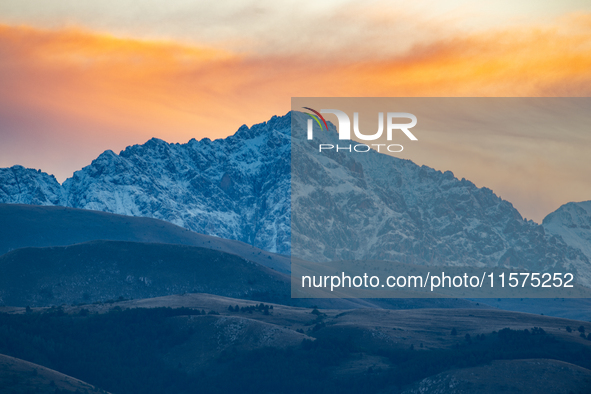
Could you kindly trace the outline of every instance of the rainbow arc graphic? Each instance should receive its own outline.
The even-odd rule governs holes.
[[[313,112],[315,115],[308,113],[307,114],[315,120],[319,126],[322,131],[323,129],[323,127],[321,121],[320,123],[320,119],[321,119],[325,126],[327,131],[328,131],[328,127],[326,122],[322,115],[317,111],[311,108],[307,107],[303,107],[303,108]]]

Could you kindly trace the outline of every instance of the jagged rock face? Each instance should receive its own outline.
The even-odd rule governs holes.
[[[0,170],[3,187],[0,202],[57,205],[136,216],[146,216],[165,220],[197,232],[242,241],[268,251],[289,254],[289,209],[290,165],[289,148],[290,116],[273,118],[268,122],[248,128],[243,125],[234,136],[213,141],[206,138],[200,141],[192,140],[185,144],[169,144],[155,138],[144,144],[129,147],[118,155],[107,150],[88,166],[77,172],[60,186],[55,179],[43,173],[18,167]],[[27,189],[13,186],[27,181]]]
[[[513,206],[495,195],[490,189],[477,187],[465,179],[459,180],[449,171],[443,173],[428,167],[374,152],[361,155],[348,155],[342,152],[318,155],[318,142],[339,143],[334,125],[329,125],[330,132],[319,133],[312,146],[304,137],[306,118],[294,112],[294,137],[291,143],[291,113],[249,128],[242,126],[235,135],[222,140],[192,140],[185,144],[170,144],[157,139],[127,148],[118,155],[108,150],[60,186],[54,178],[46,174],[18,167],[0,170],[1,187],[0,202],[57,205],[163,219],[201,233],[239,240],[269,251],[288,254],[293,246],[296,255],[317,261],[337,259],[381,259],[422,264],[440,264],[490,266],[504,265],[539,270],[552,266],[577,267],[589,270],[589,260],[579,249],[567,246],[562,239],[546,232],[543,227],[531,221],[525,221]],[[291,159],[294,163],[292,180]]]
[[[8,168],[0,169],[0,202],[41,205],[63,205],[64,200],[62,187],[57,181],[54,176],[44,173],[38,170],[28,169],[18,165]]]
[[[581,250],[591,260],[591,201],[585,201],[583,202],[573,202],[567,203],[545,217],[542,224],[546,232],[561,237],[564,241],[568,245]]]
[[[302,119],[294,120],[292,155],[294,170],[292,188],[292,251],[299,257],[313,260],[356,259],[392,260],[411,263],[441,265],[502,266],[523,267],[534,271],[556,266],[589,268],[589,260],[577,249],[569,247],[560,239],[545,232],[543,227],[532,221],[526,221],[511,204],[495,195],[490,189],[477,187],[465,179],[459,180],[449,171],[444,173],[425,166],[375,152],[353,154],[331,151],[318,152],[318,143],[342,144],[333,126],[329,124],[330,133],[316,133],[313,144],[306,140],[305,117],[295,114]]]
[[[272,252],[289,253],[289,118],[274,118],[267,123],[257,125],[249,129],[244,126],[234,135],[223,140],[192,140],[185,144],[169,144],[155,138],[144,144],[129,147],[117,155],[109,150],[64,183],[68,198],[67,206],[98,210],[137,216],[147,216],[163,219],[198,232],[242,241]]]

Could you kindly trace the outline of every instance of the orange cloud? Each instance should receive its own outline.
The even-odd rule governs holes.
[[[212,48],[200,48],[173,42],[160,42],[121,38],[80,30],[40,30],[28,27],[0,26],[0,106],[0,128],[3,140],[16,142],[0,146],[0,166],[23,164],[55,173],[62,180],[105,149],[117,150],[155,136],[171,142],[184,142],[191,138],[219,138],[231,134],[243,123],[252,124],[289,111],[291,96],[588,96],[591,92],[591,15],[579,14],[560,19],[554,26],[509,29],[446,39],[413,48],[403,55],[386,57],[378,53],[353,60],[351,55],[318,58],[308,52],[281,56],[238,54]],[[392,37],[380,37],[382,46],[387,44]]]

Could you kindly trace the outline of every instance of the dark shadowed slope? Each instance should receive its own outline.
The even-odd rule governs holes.
[[[419,392],[466,393],[492,392],[578,393],[587,385],[591,363],[591,340],[580,335],[591,331],[591,323],[531,314],[492,310],[460,309],[381,310],[375,309],[337,310],[292,307],[203,294],[187,295],[58,308],[13,309],[11,314],[0,314],[0,352],[41,363],[50,359],[48,366],[116,393],[279,393],[394,393],[424,387],[433,389]],[[449,385],[438,386],[439,381],[446,383],[457,382],[462,391],[449,391]],[[565,379],[572,379],[573,384],[560,391]],[[77,355],[75,363],[69,355],[73,348]]]
[[[126,216],[96,211],[61,207],[13,204],[0,204],[0,254],[19,248],[30,247],[66,246],[96,240],[106,240],[191,245],[236,254],[281,272],[289,272],[290,262],[288,257],[261,250],[240,242],[196,233],[165,221],[150,218]]]
[[[14,306],[42,306],[93,302],[124,298],[145,298],[190,292],[206,292],[240,298],[251,298],[286,302],[289,295],[289,280],[286,275],[235,255],[209,249],[182,245],[138,243],[115,241],[93,241],[66,247],[34,248],[23,248],[8,253],[0,257],[0,296],[3,304]]]
[[[217,295],[302,306],[316,305],[324,308],[395,307],[409,308],[436,307],[473,307],[474,303],[462,300],[420,300],[399,305],[400,300],[324,299],[291,299],[290,276],[236,255],[206,248],[182,245],[99,240],[67,246],[38,248],[32,247],[18,249],[0,256],[0,305],[13,306],[44,306],[102,302],[120,299],[138,299],[188,293],[205,292]]]
[[[89,384],[77,379],[39,365],[35,364],[16,358],[0,354],[0,393],[22,394],[29,393],[44,393],[53,394],[58,390],[69,393],[79,392],[91,394],[107,394],[107,392],[99,389]]]
[[[259,270],[259,264],[282,273],[288,273],[290,269],[289,257],[268,252],[237,241],[199,234],[158,219],[126,216],[97,211],[60,207],[12,204],[0,204],[0,254],[20,248],[66,246],[98,240],[107,240],[146,243],[177,244],[201,247],[220,252],[234,254],[258,264],[249,265],[252,269]],[[129,298],[130,285],[127,283],[115,294],[111,292],[120,285],[119,278],[105,277],[100,283],[111,289],[104,292],[98,288],[99,282],[95,282],[94,292],[84,290],[79,294],[72,293],[64,298],[46,298],[57,295],[66,282],[55,281],[42,287],[31,288],[29,282],[33,277],[24,271],[31,265],[39,266],[38,262],[26,260],[33,252],[44,256],[53,255],[52,259],[59,255],[56,251],[40,250],[24,252],[20,251],[10,259],[16,258],[24,264],[18,275],[25,275],[26,280],[19,277],[14,280],[17,284],[23,279],[25,286],[21,292],[27,289],[36,292],[26,297],[33,306],[38,298],[44,299],[42,305],[55,305],[74,302],[95,302],[122,296]],[[474,303],[461,300],[341,300],[334,299],[314,300],[287,300],[290,296],[289,287],[284,287],[283,302],[293,305],[316,305],[324,307],[347,308],[369,307],[402,308],[443,307],[474,307]],[[94,255],[88,251],[77,257],[79,266],[93,265],[96,270],[100,269],[103,260],[97,260]],[[169,285],[164,292],[150,293],[143,292],[132,297],[148,297],[151,293],[160,296],[174,294],[179,287]],[[1,301],[6,305],[17,305],[9,302],[8,294],[12,292],[9,288],[0,291]],[[220,290],[220,295],[229,295],[227,290],[233,287],[229,276],[227,285]],[[9,284],[13,282],[12,278],[6,272],[2,280]],[[261,300],[267,301],[265,289],[259,289]],[[138,244],[138,254],[144,256],[147,252]],[[183,291],[193,292],[194,287],[187,286]],[[164,275],[168,266],[161,266]],[[217,292],[211,286],[208,291],[213,293]],[[88,279],[82,278],[81,283],[86,283]],[[48,291],[55,286],[58,291]],[[109,283],[111,279],[116,280],[115,284]],[[51,264],[44,267],[50,270]],[[51,275],[48,271],[42,275]],[[86,246],[78,246],[84,250]],[[125,255],[117,255],[125,259]],[[158,248],[154,245],[150,248]]]

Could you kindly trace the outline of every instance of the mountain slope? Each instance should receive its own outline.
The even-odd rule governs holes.
[[[223,140],[192,140],[185,144],[169,144],[161,140],[153,139],[144,144],[129,147],[116,156],[112,151],[105,151],[89,166],[77,172],[63,184],[68,206],[136,216],[145,216],[159,218],[201,233],[242,241],[268,251],[286,254],[289,250],[289,133],[289,117],[276,118],[252,128],[241,127],[236,134]]]
[[[145,298],[190,292],[206,292],[239,298],[280,301],[287,302],[289,298],[289,277],[278,272],[235,255],[209,249],[178,245],[138,243],[114,241],[95,241],[66,247],[36,248],[22,248],[0,256],[0,302],[5,305],[18,306],[45,306],[106,301],[122,298]]]
[[[107,392],[77,379],[37,364],[32,363],[16,358],[0,354],[0,392],[5,393],[23,394],[28,393],[43,393],[52,394],[59,390],[69,393],[107,394]]]
[[[129,147],[117,155],[107,150],[88,166],[77,172],[61,186],[51,175],[18,166],[0,170],[0,202],[66,206],[134,216],[143,216],[162,219],[197,232],[240,241],[268,251],[285,254],[289,253],[289,137],[290,117],[275,117],[268,122],[249,128],[242,126],[234,136],[213,141],[206,138],[200,141],[192,140],[185,144],[170,144],[154,138],[144,144]]]
[[[516,387],[527,393],[527,380],[534,388],[543,380],[542,392],[559,392],[565,378],[574,380],[568,387],[576,392],[588,384],[591,342],[581,337],[577,327],[586,332],[591,331],[591,325],[587,322],[530,314],[493,310],[461,309],[386,310],[370,309],[348,310],[329,310],[272,305],[205,294],[188,294],[144,300],[122,301],[107,305],[68,306],[0,314],[1,328],[8,334],[0,337],[0,350],[21,358],[28,357],[116,393],[154,393],[233,392],[274,393],[283,392],[398,393],[414,384],[447,390],[438,384],[443,374],[462,383],[464,392],[479,392],[478,383],[498,389]],[[524,358],[536,359],[524,365]],[[470,391],[469,383],[477,384]]]
[[[591,285],[589,259],[578,249],[569,246],[559,237],[546,233],[543,227],[531,221],[525,221],[511,204],[495,195],[490,189],[477,187],[468,180],[455,178],[451,172],[443,172],[372,151],[361,155],[330,152],[319,156],[316,147],[304,138],[306,119],[303,114],[295,112],[250,127],[243,126],[234,135],[222,140],[192,140],[185,144],[169,144],[157,139],[127,148],[118,155],[108,150],[57,189],[55,180],[45,174],[20,168],[0,170],[2,179],[11,180],[12,184],[0,197],[1,201],[11,203],[21,202],[58,205],[131,215],[159,218],[198,232],[241,241],[268,251],[289,254],[293,247],[297,257],[319,262],[336,259],[373,259],[439,265],[508,266],[539,270],[557,267],[580,272],[579,278]],[[334,125],[330,124],[328,132],[318,133],[314,143],[336,143],[338,137]],[[19,189],[15,184],[33,185]],[[291,138],[292,115],[295,128]]]
[[[0,169],[0,202],[5,202],[17,204],[56,205],[64,205],[65,201],[63,188],[54,177],[38,170],[28,169],[18,165],[12,167]]]
[[[567,203],[545,217],[542,224],[546,232],[562,238],[566,244],[579,249],[591,260],[591,201],[585,201],[583,202],[573,202]]]
[[[290,273],[290,261],[287,257],[258,249],[244,243],[196,233],[165,221],[150,218],[125,216],[97,211],[58,207],[15,204],[0,204],[0,255],[12,250],[25,247],[37,247],[64,246],[96,240],[102,240],[178,244],[203,247],[237,255],[284,273]]]
[[[292,253],[300,258],[317,261],[359,259],[391,260],[410,263],[435,265],[508,266],[540,271],[552,267],[563,267],[580,271],[587,283],[591,284],[590,260],[579,250],[568,246],[559,238],[545,232],[543,227],[531,221],[526,221],[511,204],[495,195],[490,189],[477,187],[468,180],[455,178],[451,172],[442,172],[404,160],[371,151],[361,154],[350,154],[331,150],[318,153],[318,144],[342,144],[334,127],[329,125],[330,133],[316,133],[314,141],[306,140],[305,115],[295,112],[292,149],[293,182],[292,187]]]
[[[0,393],[43,393],[52,394],[59,390],[69,393],[85,393],[108,394],[107,392],[82,381],[72,377],[45,367],[12,357],[0,354]]]
[[[245,257],[219,250],[183,245],[98,240],[62,247],[27,247],[14,250],[0,256],[0,306],[8,305],[0,311],[12,311],[15,306],[28,306],[35,307],[108,302],[118,299],[133,299],[199,292],[208,292],[212,294],[308,307],[312,305],[327,308],[416,308],[434,307],[453,308],[477,307],[474,302],[456,299],[382,300],[341,299],[291,299],[289,275],[250,260],[247,252]],[[262,258],[264,263],[272,265],[277,261],[274,254],[272,259]]]

